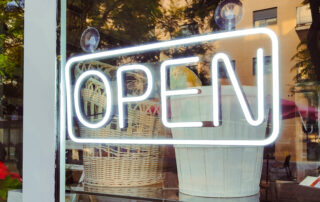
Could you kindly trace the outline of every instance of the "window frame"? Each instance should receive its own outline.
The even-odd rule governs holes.
[[[253,27],[263,27],[271,25],[273,25],[277,24],[278,18],[278,11],[277,7],[272,7],[270,8],[258,10],[254,10],[252,14],[253,20]],[[275,13],[276,13],[275,17],[264,17],[263,19],[257,20],[255,18],[255,13],[262,12],[260,13],[273,10],[275,9]],[[264,23],[260,25],[256,25],[256,21],[257,22],[259,21],[264,22]],[[267,23],[267,20],[271,20],[274,19],[276,20],[273,22],[271,22]]]

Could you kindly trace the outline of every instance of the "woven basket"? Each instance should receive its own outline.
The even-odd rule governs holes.
[[[85,174],[84,182],[86,185],[97,186],[120,187],[144,186],[162,182],[162,169],[163,149],[159,146],[154,145],[150,146],[130,145],[88,144],[83,147],[84,172]],[[128,124],[127,128],[120,129],[118,125],[118,117],[116,113],[109,124],[104,127],[97,129],[90,129],[79,123],[79,131],[81,137],[92,138],[151,138],[166,134],[160,122],[159,114],[160,106],[158,102],[152,101],[146,101],[133,104],[128,103]],[[85,84],[81,92],[84,109],[84,113],[92,123],[102,118],[106,99],[102,83],[94,78],[90,78]],[[85,67],[91,66],[92,67],[97,65],[86,64]],[[133,87],[131,92],[138,92]],[[84,70],[81,67],[75,69]],[[108,73],[104,68],[104,72]],[[101,63],[97,63],[99,64],[101,68]]]
[[[162,186],[156,185],[149,186],[135,187],[109,187],[93,186],[89,186],[85,185],[84,188],[85,191],[90,192],[96,193],[107,194],[127,196],[135,197],[154,198],[161,198],[163,197],[163,193]]]

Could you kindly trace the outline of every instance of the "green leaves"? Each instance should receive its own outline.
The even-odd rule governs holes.
[[[6,200],[7,198],[8,191],[14,189],[21,189],[22,187],[22,186],[21,182],[17,179],[10,177],[12,176],[7,176],[4,180],[0,180],[0,197],[1,199]]]
[[[0,54],[0,73],[3,77],[2,78],[19,81],[22,79],[23,65],[22,67],[23,61],[23,54],[22,47],[12,47],[11,50],[4,53]]]
[[[1,81],[4,86],[4,89],[7,89],[7,85],[14,86],[14,92],[10,93],[9,94],[14,95],[19,98],[22,98],[22,92],[23,70],[23,47],[24,25],[24,11],[22,7],[16,6],[7,7],[7,3],[12,1],[10,0],[1,0],[0,3],[0,75]],[[5,94],[7,98],[8,94]]]
[[[191,21],[195,21],[195,18],[198,22],[200,27],[204,26],[206,24],[205,21],[207,21],[210,26],[211,29],[214,30],[218,28],[218,27],[215,22],[214,17],[214,13],[216,8],[221,0],[193,0],[191,4],[185,9],[185,14],[187,18]]]
[[[311,60],[310,54],[308,49],[307,46],[306,42],[301,42],[297,47],[297,53],[290,59],[296,61],[295,66],[291,68],[291,71],[293,71],[297,70],[297,74],[296,75],[294,78],[294,80],[298,83],[309,81],[315,81],[317,80],[317,76],[316,69]]]
[[[161,14],[159,7],[159,0],[145,0],[147,1],[135,0],[126,1],[118,0],[78,0],[76,1],[68,1],[68,10],[70,18],[68,27],[71,28],[70,33],[74,30],[78,30],[83,31],[86,27],[91,26],[98,28],[101,35],[102,46],[109,48],[115,45],[127,45],[141,43],[146,41],[155,40],[154,36],[150,34],[154,29],[156,20]],[[76,18],[78,22],[74,22]]]
[[[317,95],[311,92],[317,92],[318,90],[318,86],[317,71],[315,65],[312,63],[310,53],[308,49],[307,45],[308,44],[304,41],[297,46],[297,53],[290,59],[296,61],[295,65],[291,68],[291,71],[296,71],[296,74],[293,79],[296,83],[295,86],[291,87],[292,94],[293,93],[303,93],[303,94],[308,100],[311,105],[316,106],[317,106],[318,100],[317,96],[314,95]]]

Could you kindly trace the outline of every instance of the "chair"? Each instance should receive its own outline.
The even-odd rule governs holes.
[[[290,161],[291,155],[287,155],[286,157],[282,168],[285,169],[286,173],[288,179],[291,179],[292,177],[292,173],[290,167]]]
[[[286,180],[291,180],[293,178],[292,173],[290,166],[290,163],[291,155],[287,155],[285,159],[283,164],[281,165],[271,165],[270,172],[270,174],[275,174],[272,176],[276,175],[277,176],[283,172],[284,169],[286,176]],[[276,180],[275,178],[274,180]]]

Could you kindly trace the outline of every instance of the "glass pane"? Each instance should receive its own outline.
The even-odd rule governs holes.
[[[254,20],[260,20],[264,19],[277,18],[277,8],[268,8],[270,9],[266,9],[255,11],[253,12],[253,16]]]
[[[266,20],[264,19],[262,20],[260,20],[254,21],[254,27],[262,27],[267,25],[266,22]]]
[[[266,19],[266,23],[269,25],[276,24],[277,22],[277,18],[272,18],[270,19]]]
[[[218,1],[170,1],[150,0],[143,4],[137,0],[125,2],[114,0],[67,0],[66,23],[66,44],[65,55],[67,63],[64,70],[67,106],[66,137],[66,196],[68,200],[101,201],[159,200],[184,201],[232,201],[236,196],[238,201],[274,201],[278,200],[299,201],[317,201],[320,191],[316,189],[320,166],[319,123],[319,96],[318,47],[313,47],[308,36],[309,27],[296,28],[296,8],[301,5],[302,0],[295,0],[287,4],[280,1],[258,3],[254,0],[241,1],[244,15],[233,31],[220,29],[213,17],[223,6],[225,23],[230,23],[235,2],[240,5],[237,0],[233,0]],[[263,10],[273,7],[272,16],[266,17],[267,13],[257,16],[256,10]]]
[[[11,1],[7,0],[1,2],[0,7],[0,89],[0,185],[0,200],[7,200],[8,191],[14,189],[22,189],[22,123],[23,101],[23,48],[24,26],[24,1]]]
[[[271,56],[264,56],[264,73],[267,74],[271,74],[272,72],[272,63]],[[257,61],[257,59],[255,58],[253,58],[253,75],[256,75]]]

